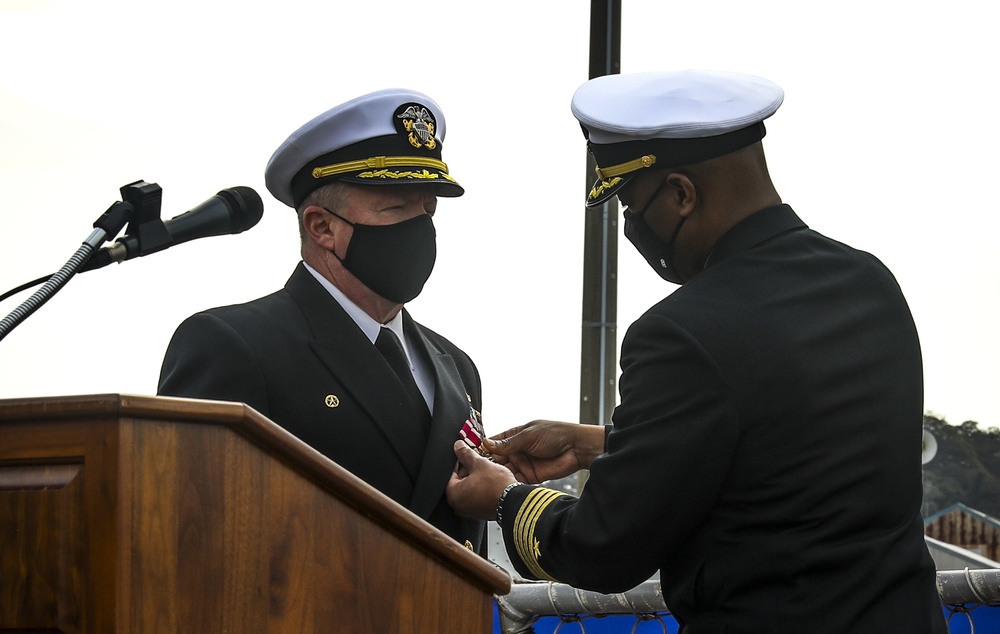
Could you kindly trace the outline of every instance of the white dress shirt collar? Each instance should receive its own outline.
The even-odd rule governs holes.
[[[304,266],[331,295],[355,322],[374,345],[382,325],[354,303],[339,289],[307,263],[303,262]],[[408,348],[403,330],[404,313],[401,309],[394,318],[384,325],[391,329],[398,337],[406,354],[412,370],[413,366],[413,361]]]

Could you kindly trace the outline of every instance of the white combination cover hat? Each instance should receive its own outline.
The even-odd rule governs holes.
[[[750,145],[762,139],[765,133],[763,120],[775,113],[783,101],[784,92],[776,83],[756,76],[729,72],[686,70],[607,75],[590,80],[577,90],[572,99],[572,112],[580,123],[597,165],[597,181],[588,196],[587,206],[596,206],[606,201],[644,168],[666,168],[691,164],[724,155]]]
[[[465,191],[449,173],[448,166],[442,161],[442,148],[446,130],[444,115],[437,103],[422,93],[405,89],[387,89],[363,95],[330,109],[305,124],[290,135],[272,155],[265,170],[265,184],[275,198],[293,208],[298,206],[310,192],[327,183],[337,180],[369,185],[432,184],[440,196],[461,196]]]

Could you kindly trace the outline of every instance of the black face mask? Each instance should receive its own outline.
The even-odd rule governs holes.
[[[675,229],[669,241],[665,242],[657,236],[645,222],[643,217],[645,213],[667,183],[663,181],[640,212],[632,212],[626,208],[624,212],[625,223],[624,234],[658,275],[665,280],[679,285],[685,283],[673,264],[675,240],[687,217],[682,217]]]
[[[405,221],[388,225],[368,225],[350,222],[331,210],[326,210],[354,228],[345,256],[342,260],[331,250],[343,266],[370,289],[386,299],[402,304],[418,296],[431,273],[436,259],[436,235],[431,216],[425,213]]]

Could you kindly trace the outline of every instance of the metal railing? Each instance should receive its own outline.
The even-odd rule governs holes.
[[[624,593],[606,594],[583,590],[565,584],[550,582],[514,582],[509,594],[496,597],[502,634],[526,634],[534,632],[532,625],[539,617],[557,616],[566,621],[582,622],[582,617],[591,616],[633,615],[637,624],[642,621],[659,620],[665,633],[667,629],[662,619],[670,614],[664,601],[659,581],[649,580]],[[981,607],[1000,608],[1000,569],[965,570],[937,571],[937,586],[942,605],[950,613],[949,618],[962,614],[968,616],[974,633],[970,612]],[[582,623],[579,629],[586,631]]]

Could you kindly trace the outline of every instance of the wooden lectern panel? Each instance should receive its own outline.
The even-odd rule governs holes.
[[[60,543],[62,538],[80,537],[79,532],[72,529],[72,524],[78,524],[81,511],[83,487],[79,475],[82,464],[50,465],[41,464],[0,467],[0,526],[13,526],[15,518],[34,518],[35,530],[15,530],[13,534],[4,536],[0,560],[0,583],[8,586],[3,595],[13,595],[13,600],[0,603],[0,618],[9,617],[13,622],[36,623],[50,629],[57,629],[60,597],[67,597],[63,604],[71,606],[78,603],[79,590],[72,582],[82,563],[75,560],[86,551],[84,544],[74,544],[63,550]]]
[[[0,630],[50,632],[113,631],[114,589],[96,582],[102,579],[113,580],[115,520],[113,514],[93,511],[115,505],[114,466],[103,472],[88,468],[85,458],[98,464],[117,449],[105,436],[112,426],[54,423],[38,427],[25,423],[0,428],[0,529]],[[85,610],[82,602],[85,595],[91,607]]]
[[[0,632],[490,632],[494,595],[508,592],[509,577],[257,414],[241,405],[161,398],[105,396],[0,403]]]

